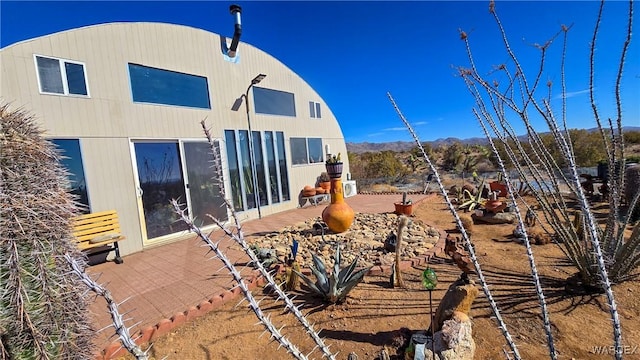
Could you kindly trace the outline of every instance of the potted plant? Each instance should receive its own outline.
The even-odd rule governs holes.
[[[403,215],[410,216],[412,215],[412,201],[409,199],[407,199],[407,193],[403,192],[402,202],[398,202],[394,203],[395,207],[395,213],[399,215]]]
[[[507,203],[502,201],[498,200],[498,193],[496,192],[491,192],[489,198],[484,204],[484,206],[487,211],[495,214],[496,213],[501,212],[507,207]]]
[[[341,178],[342,172],[343,164],[341,160],[341,155],[339,152],[337,155],[333,155],[327,158],[325,165],[328,174],[331,179]]]
[[[328,193],[330,189],[331,185],[331,179],[328,173],[326,172],[322,172],[320,176],[319,176],[317,180],[318,182],[318,186],[324,189],[326,193]]]
[[[502,173],[498,173],[498,177],[497,181],[492,181],[494,182],[489,183],[490,189],[490,191],[495,192],[497,192],[497,196],[500,197],[506,197],[508,194],[508,189],[503,177]]]
[[[355,215],[354,211],[344,200],[343,190],[341,177],[343,164],[340,159],[340,152],[338,155],[330,156],[326,162],[326,169],[331,181],[330,191],[331,197],[331,202],[323,211],[322,218],[330,230],[336,233],[347,231],[353,222]]]

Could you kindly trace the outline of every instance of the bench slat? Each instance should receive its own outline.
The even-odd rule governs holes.
[[[119,223],[117,219],[113,220],[96,222],[89,224],[77,225],[77,224],[73,226],[73,230],[74,234],[82,232],[86,230],[96,229],[106,231],[115,228],[119,228]]]
[[[85,250],[110,244],[119,241],[123,240],[126,238],[123,236],[121,236],[114,239],[112,239],[97,243],[91,243],[88,241],[78,242],[78,246],[81,250]]]

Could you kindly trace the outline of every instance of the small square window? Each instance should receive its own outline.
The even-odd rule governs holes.
[[[65,95],[73,95],[88,96],[87,82],[85,68],[84,64],[74,61],[45,57],[36,55],[35,60],[40,91],[43,93]]]
[[[313,118],[321,118],[321,116],[320,103],[311,101],[309,103],[310,117]]]

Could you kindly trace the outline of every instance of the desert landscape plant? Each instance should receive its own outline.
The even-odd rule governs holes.
[[[357,258],[348,266],[341,269],[340,243],[336,243],[333,270],[329,273],[327,267],[318,255],[312,254],[313,263],[311,267],[311,270],[315,277],[315,281],[300,272],[294,271],[314,293],[322,297],[322,299],[331,304],[344,302],[349,292],[362,281],[365,275],[371,268],[362,268],[356,271],[357,262]]]
[[[45,140],[32,115],[23,110],[11,110],[7,104],[1,104],[0,110],[0,311],[1,353],[9,359],[91,359],[91,342],[93,332],[87,308],[86,288],[77,277],[69,276],[70,268],[65,256],[84,267],[85,259],[73,240],[71,218],[79,213],[76,204],[67,191],[68,182],[66,172],[58,162],[61,155],[50,141]]]

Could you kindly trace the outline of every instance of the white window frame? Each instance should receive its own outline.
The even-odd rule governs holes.
[[[322,117],[321,110],[319,113],[318,109],[319,110],[321,106],[320,102],[310,101],[309,102],[310,108],[309,106],[310,113],[310,117],[319,119]],[[313,105],[313,109],[312,107]]]
[[[68,96],[73,97],[90,98],[90,89],[88,81],[87,70],[86,64],[83,62],[67,59],[37,54],[33,54],[34,63],[38,85],[39,93],[49,95]],[[64,93],[47,92],[42,90],[42,86],[39,71],[37,59],[39,57],[48,59],[57,60],[60,68],[60,73],[62,77],[63,91]],[[87,90],[87,95],[77,94],[70,94],[68,87],[68,81],[66,72],[66,68],[63,63],[68,63],[80,65],[83,67],[83,72],[86,90]]]
[[[320,155],[323,157],[319,161],[311,162],[309,160],[310,154],[309,139],[319,139],[321,143],[321,149],[323,148],[324,142],[322,138],[318,137],[291,137],[289,142],[290,146],[290,150],[292,161],[292,166],[303,166],[314,165],[325,162],[325,154]],[[306,154],[305,153],[306,163],[293,164],[293,156],[294,152],[291,143],[291,139],[305,139],[305,146]]]

